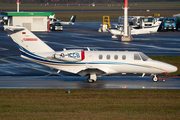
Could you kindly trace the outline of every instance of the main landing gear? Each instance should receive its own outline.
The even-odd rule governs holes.
[[[89,83],[92,83],[96,81],[97,79],[97,78],[96,74],[90,74],[87,80]]]

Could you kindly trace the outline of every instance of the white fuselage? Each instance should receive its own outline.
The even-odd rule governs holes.
[[[98,75],[103,75],[119,73],[147,73],[151,74],[164,73],[169,73],[177,71],[177,67],[174,66],[166,63],[150,59],[147,56],[140,52],[132,52],[122,51],[124,52],[116,51],[117,52],[109,51],[84,51],[84,59],[82,60],[80,59],[75,62],[69,62],[70,59],[74,60],[73,56],[68,56],[64,61],[61,57],[61,60],[55,59],[46,59],[46,57],[54,54],[55,53],[43,54],[39,54],[38,56],[42,56],[41,58],[36,56],[38,55],[25,55],[27,54],[22,55],[22,57],[30,60],[44,65],[49,67],[68,72],[76,74],[80,73],[80,76],[82,71],[87,69],[91,69],[92,71],[97,69],[103,73]],[[60,54],[64,52],[65,51],[59,51],[61,52],[56,52],[56,53]],[[87,72],[82,75],[84,75],[91,74]],[[73,51],[70,51],[70,53],[73,53]],[[77,49],[76,51],[74,51],[76,53]]]
[[[97,78],[101,76],[106,75],[118,73],[142,73],[143,75],[147,73],[149,74],[168,73],[174,72],[177,71],[177,67],[163,62],[153,60],[148,57],[144,54],[140,52],[117,51],[90,51],[90,49],[87,50],[89,51],[78,49],[74,49],[68,50],[64,49],[63,51],[55,51],[46,44],[31,32],[27,29],[23,27],[15,27],[13,26],[6,29],[9,34],[13,40],[17,45],[19,49],[22,53],[21,57],[32,61],[58,70],[58,72],[62,70],[68,72],[81,75],[82,76],[89,76],[87,80],[89,81],[87,82],[92,82],[96,81]],[[153,81],[157,81],[157,77],[155,75]]]
[[[56,23],[61,23],[61,25],[74,25],[74,23],[72,22],[58,21],[56,21]],[[50,21],[50,25],[51,24],[55,23],[52,21]]]
[[[56,19],[53,19],[51,18],[47,20],[51,21],[50,22],[50,24],[56,23],[60,23],[62,25],[74,25],[74,22],[68,21],[64,21]]]

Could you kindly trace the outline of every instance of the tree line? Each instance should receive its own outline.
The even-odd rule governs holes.
[[[21,3],[26,4],[36,4],[47,3],[51,4],[50,3],[67,4],[92,4],[90,3],[103,4],[117,3],[121,3],[125,1],[123,0],[19,0]],[[167,2],[178,1],[180,0],[128,0],[128,2]],[[12,4],[16,3],[16,0],[0,0],[0,3],[7,3]]]

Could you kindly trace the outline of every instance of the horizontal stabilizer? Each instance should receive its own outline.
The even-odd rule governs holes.
[[[15,27],[9,27],[5,29],[7,30],[6,31],[9,33],[14,33],[24,30],[24,28],[22,27],[17,27],[19,28]]]

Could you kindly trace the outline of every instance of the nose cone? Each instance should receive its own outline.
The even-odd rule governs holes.
[[[172,73],[177,71],[179,69],[177,67],[169,64],[166,70],[168,73]]]
[[[177,71],[178,69],[176,66],[166,63],[160,61],[152,60],[154,61],[154,65],[161,70],[162,73],[166,72],[167,73],[172,73]]]
[[[175,66],[167,63],[161,62],[163,64],[160,65],[162,69],[168,73],[172,73],[177,71],[178,68]]]

